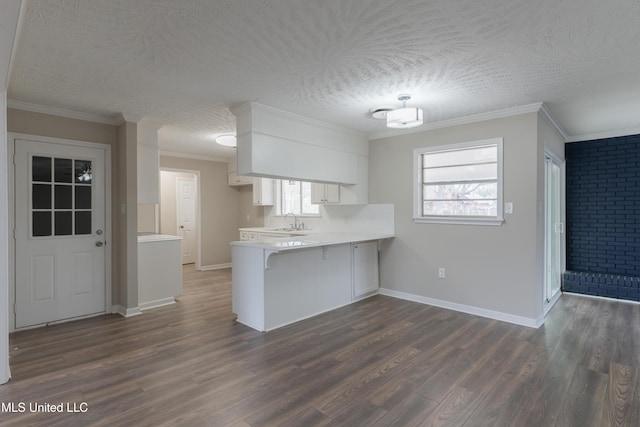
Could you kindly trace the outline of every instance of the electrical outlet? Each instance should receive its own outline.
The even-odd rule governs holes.
[[[442,279],[444,279],[446,277],[445,272],[445,268],[441,268],[443,267],[439,268],[438,269],[438,277]]]
[[[509,202],[506,202],[504,208],[505,206],[504,213],[507,214],[513,214],[513,203]]]

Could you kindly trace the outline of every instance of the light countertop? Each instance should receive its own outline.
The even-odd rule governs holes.
[[[394,238],[393,234],[382,233],[378,232],[313,232],[310,230],[302,230],[309,234],[285,237],[275,237],[262,240],[248,241],[237,241],[231,242],[231,245],[236,246],[248,247],[265,249],[276,252],[305,248],[326,246],[367,241]]]
[[[157,242],[162,241],[182,240],[182,237],[178,236],[162,234],[148,233],[139,233],[137,237],[139,243]]]

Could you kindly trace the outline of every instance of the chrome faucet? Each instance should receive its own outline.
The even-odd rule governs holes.
[[[294,223],[290,225],[293,229],[298,230],[300,230],[297,216],[293,213],[290,212],[285,215],[285,222],[289,215],[293,215],[294,219]]]

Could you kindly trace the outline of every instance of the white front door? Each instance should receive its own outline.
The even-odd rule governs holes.
[[[195,179],[181,178],[176,178],[177,198],[177,207],[178,233],[183,239],[182,245],[183,255],[183,264],[195,263],[196,259],[195,249],[196,245],[196,235],[195,231],[196,221],[195,215],[196,207],[196,186]]]
[[[99,148],[24,140],[15,140],[15,281],[15,327],[20,328],[105,312],[106,296],[105,195],[106,183],[105,150]]]

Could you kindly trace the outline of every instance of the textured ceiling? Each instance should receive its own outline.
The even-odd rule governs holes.
[[[569,136],[640,128],[640,3],[636,0],[462,0],[181,0],[29,0],[7,94],[10,99],[76,111],[106,115],[124,114],[164,122],[160,135],[161,148],[213,156],[233,153],[211,143],[213,135],[235,131],[235,120],[228,107],[251,101],[373,134],[385,131],[384,122],[369,118],[368,109],[383,105],[397,106],[396,95],[407,92],[414,96],[409,105],[423,107],[428,123],[543,101]]]

